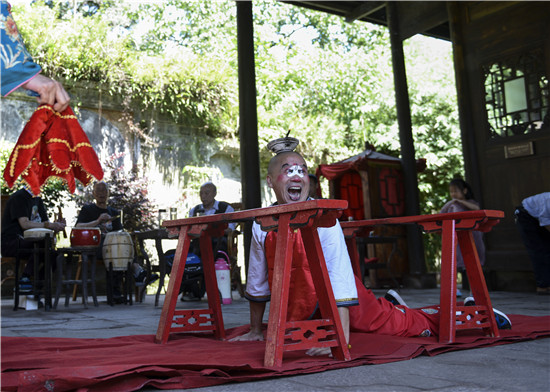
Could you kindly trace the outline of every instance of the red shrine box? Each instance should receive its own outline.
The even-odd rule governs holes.
[[[330,198],[348,200],[348,207],[342,215],[341,220],[353,220],[376,219],[401,216],[405,215],[405,187],[401,159],[377,152],[372,145],[368,145],[366,150],[356,155],[336,163],[319,166],[316,173],[319,178],[323,176],[329,180]],[[408,255],[405,226],[382,227],[373,228],[373,235],[380,237],[398,237],[397,244],[397,251],[392,255],[393,248],[387,244],[369,244],[362,249],[361,256],[369,259],[376,258],[380,260],[387,260],[392,256],[392,274],[401,284],[403,278],[409,271]],[[370,272],[370,287],[382,287],[393,282],[390,274],[385,270],[378,270]],[[425,167],[425,160],[420,158],[417,162],[417,170],[422,171]]]

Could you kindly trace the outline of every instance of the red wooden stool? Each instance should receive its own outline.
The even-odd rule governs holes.
[[[486,335],[496,337],[500,336],[479,258],[475,245],[472,231],[489,232],[504,216],[503,211],[487,210],[480,210],[452,213],[437,214],[342,222],[344,233],[350,238],[366,231],[362,228],[383,225],[419,224],[425,232],[440,232],[442,236],[441,274],[440,297],[440,314],[439,341],[443,343],[451,343],[455,341],[457,330],[470,329],[482,329]],[[464,260],[467,275],[470,282],[470,289],[476,301],[476,306],[457,306],[456,301],[456,280],[457,276],[456,263],[456,248],[457,242],[460,247]],[[357,250],[354,250],[355,255],[357,259]]]
[[[155,339],[155,343],[167,343],[170,332],[203,332],[212,331],[217,339],[225,339],[225,332],[214,265],[211,236],[220,237],[227,226],[226,223],[215,222],[209,224],[200,222],[209,217],[198,217],[190,224],[186,224],[170,226],[166,223],[185,221],[181,220],[164,222],[170,233],[178,233],[178,241],[167,291]],[[175,310],[181,282],[192,237],[200,237],[201,260],[203,265],[209,308],[202,310]]]
[[[338,359],[347,360],[351,359],[339,317],[317,231],[317,227],[329,227],[334,225],[342,210],[347,207],[347,202],[340,200],[313,200],[299,203],[177,220],[163,222],[170,232],[179,232],[179,237],[173,267],[155,341],[159,343],[166,343],[171,332],[189,331],[193,330],[214,331],[217,338],[225,338],[211,246],[211,237],[220,235],[227,226],[228,222],[257,220],[264,231],[278,230],[276,246],[275,263],[264,362],[265,366],[281,367],[284,351],[306,350],[313,347],[331,347],[333,356]],[[294,239],[297,228],[301,230],[319,303],[322,318],[317,320],[286,321]],[[200,238],[209,304],[209,309],[204,311],[175,310],[179,284],[182,278],[184,266],[190,243],[190,235]],[[208,322],[206,326],[196,326],[197,322],[191,323],[190,319]]]

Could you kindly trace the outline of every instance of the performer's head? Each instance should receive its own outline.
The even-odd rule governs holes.
[[[284,204],[308,200],[309,189],[309,179],[306,162],[301,155],[295,152],[283,152],[274,156],[271,160],[268,167],[267,182],[268,186],[273,189],[279,204]]]
[[[93,191],[93,196],[96,202],[96,205],[102,208],[106,208],[109,197],[109,189],[107,183],[103,181],[99,181],[94,184]]]

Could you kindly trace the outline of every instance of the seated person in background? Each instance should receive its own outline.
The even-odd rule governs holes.
[[[537,287],[536,292],[540,295],[550,295],[550,192],[544,192],[524,199],[521,204],[516,208],[515,213],[516,223],[532,263]]]
[[[23,188],[11,195],[6,204],[5,210],[2,219],[1,246],[1,254],[5,257],[15,257],[18,249],[33,249],[34,243],[23,238],[23,234],[25,230],[35,228],[43,228],[50,229],[57,233],[65,228],[65,224],[64,220],[57,222],[49,222],[46,209],[41,198],[33,196],[27,188]],[[34,273],[34,256],[31,255],[26,265],[19,283],[20,285],[20,293],[27,293],[31,291],[32,287],[30,280]],[[58,255],[53,249],[50,255],[51,265],[55,267],[55,259]]]
[[[211,182],[205,182],[200,189],[200,198],[203,204],[199,204],[191,209],[189,213],[189,217],[218,214],[225,213],[234,212],[233,208],[229,203],[215,200],[217,193],[217,187]],[[236,228],[234,223],[230,223],[224,236],[219,238],[213,238],[213,247],[214,251],[220,250],[226,252],[227,252],[227,235]],[[193,253],[200,255],[200,250],[198,246],[198,241],[196,240],[192,246]]]
[[[309,198],[318,199],[320,198],[317,195],[318,178],[313,174],[309,174],[309,195],[308,193]]]
[[[189,217],[226,213],[235,211],[229,203],[215,200],[217,193],[217,187],[211,182],[205,182],[200,189],[200,198],[202,202],[191,209],[189,213]],[[224,256],[227,255],[228,245],[228,239],[227,237],[231,231],[235,230],[235,223],[230,223],[225,231],[224,236],[217,238],[212,238],[212,245],[214,257],[216,260],[218,251],[224,252],[223,258],[229,263],[231,261]],[[199,300],[194,293],[200,292],[200,290],[194,289],[187,290],[183,287],[181,300]],[[190,251],[200,257],[200,244],[199,239],[195,239],[191,242]]]
[[[439,319],[438,308],[414,309],[409,308],[395,291],[391,290],[387,293],[385,299],[377,299],[371,291],[365,288],[359,279],[354,276],[343,233],[338,220],[334,226],[317,228],[343,330],[349,344],[349,331],[365,332],[408,337],[437,335],[439,330]],[[262,322],[266,304],[270,297],[270,287],[275,256],[276,232],[263,232],[257,223],[253,223],[246,294],[250,306],[250,331],[231,340],[236,341],[263,340]],[[267,184],[273,189],[279,205],[308,200],[309,180],[305,160],[297,152],[285,151],[273,157],[268,167]],[[311,319],[315,315],[317,307],[317,299],[301,236],[298,230],[293,252],[293,262],[287,316],[287,321]],[[510,320],[502,313],[495,310],[495,314],[499,328],[511,328]],[[330,348],[313,348],[307,351],[307,355],[324,355],[330,353]],[[473,299],[469,299],[469,304],[474,304]]]
[[[110,232],[123,230],[119,211],[108,205],[109,195],[109,190],[106,182],[101,181],[94,184],[92,193],[96,203],[87,204],[83,206],[77,218],[76,227],[99,227],[102,234],[101,242],[97,254],[98,260],[103,260],[102,249],[106,233]],[[119,302],[123,300],[121,294],[120,287],[122,280],[122,272],[115,271],[114,276],[113,289],[113,293],[115,301]],[[146,283],[147,275],[147,271],[138,264],[134,262],[132,266],[135,280],[137,282]],[[153,273],[148,283],[155,281],[159,276]]]

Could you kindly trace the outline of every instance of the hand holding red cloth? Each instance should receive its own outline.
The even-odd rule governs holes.
[[[95,178],[100,181],[103,177],[103,171],[97,156],[71,108],[67,107],[62,113],[54,111],[51,105],[42,105],[37,108],[24,128],[14,148],[4,171],[4,178],[11,189],[20,174],[23,180],[28,184],[33,194],[38,196],[41,187],[50,176],[62,178],[67,184],[71,193],[75,192],[75,179],[79,180],[82,184],[87,185]]]

